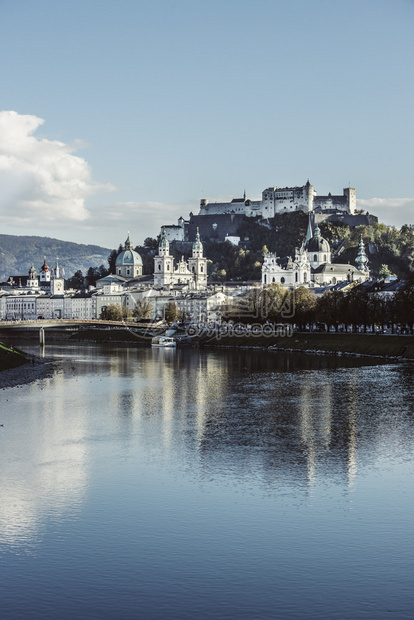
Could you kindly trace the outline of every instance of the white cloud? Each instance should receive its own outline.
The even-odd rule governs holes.
[[[113,186],[96,184],[92,181],[90,167],[84,159],[72,154],[80,145],[79,141],[69,145],[59,141],[53,141],[33,136],[37,129],[44,123],[43,119],[30,115],[21,115],[14,111],[0,111],[0,222],[12,224],[38,222],[40,217],[47,221],[74,222],[87,220],[90,214],[85,206],[86,196],[99,192],[113,190]]]
[[[357,208],[365,210],[378,217],[379,222],[394,226],[398,228],[405,224],[414,224],[414,198],[372,198],[370,199],[357,199]]]

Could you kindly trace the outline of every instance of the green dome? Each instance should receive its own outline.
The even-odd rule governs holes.
[[[123,266],[142,266],[143,264],[141,256],[133,250],[124,250],[120,253],[116,259],[115,265],[118,267]]]

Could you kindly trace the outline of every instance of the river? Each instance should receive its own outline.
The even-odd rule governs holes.
[[[46,356],[62,360],[61,368],[52,376],[27,385],[0,390],[0,618],[7,619],[249,619],[412,619],[414,615],[414,410],[413,365],[396,363],[375,365],[374,361],[245,350],[166,350],[67,344],[46,346]],[[39,347],[26,346],[26,351],[39,352]]]

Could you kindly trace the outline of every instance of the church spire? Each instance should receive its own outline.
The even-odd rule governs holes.
[[[163,227],[161,237],[159,245],[159,256],[169,256],[169,242],[166,234],[165,227],[164,225]]]
[[[312,213],[309,213],[308,222],[307,232],[305,240],[305,244],[313,237],[312,218]]]
[[[192,253],[193,257],[201,258],[203,255],[203,246],[201,241],[199,232],[199,228],[197,227],[196,239],[192,247]]]
[[[128,235],[126,240],[124,249],[127,250],[132,250],[133,248],[130,238],[130,234],[128,230]]]
[[[361,235],[358,249],[358,253],[356,258],[355,261],[357,268],[361,271],[367,271],[368,269],[368,258],[366,254],[364,245],[363,240]]]

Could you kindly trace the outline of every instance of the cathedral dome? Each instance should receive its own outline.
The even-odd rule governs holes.
[[[330,252],[330,247],[328,241],[321,236],[319,227],[316,226],[313,237],[309,239],[305,247],[306,251],[311,252]]]
[[[115,263],[116,267],[125,266],[142,266],[143,264],[141,256],[133,250],[128,249],[122,251],[118,256]]]

